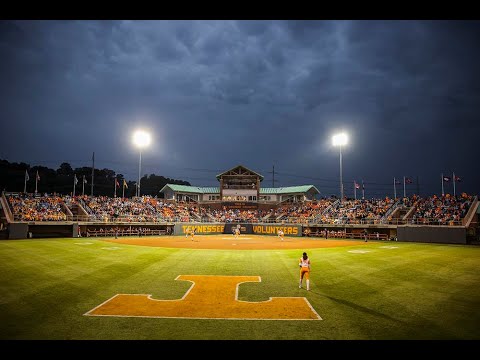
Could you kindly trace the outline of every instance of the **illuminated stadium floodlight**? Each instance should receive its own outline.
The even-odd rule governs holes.
[[[146,147],[150,144],[151,140],[151,138],[150,134],[142,130],[138,130],[134,132],[133,137],[133,142],[135,146],[139,148],[140,152],[139,161],[139,166],[138,179],[136,192],[136,196],[139,197],[140,195],[140,191],[141,169],[141,159],[142,149]]]
[[[344,191],[342,173],[342,146],[346,146],[348,142],[348,138],[347,134],[343,133],[340,133],[335,135],[332,138],[332,142],[333,146],[338,146],[340,150],[340,195],[341,193],[340,201],[343,202],[344,195]]]

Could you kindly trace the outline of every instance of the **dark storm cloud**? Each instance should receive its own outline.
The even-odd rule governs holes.
[[[280,185],[314,183],[325,194],[336,193],[338,174],[338,150],[330,147],[330,137],[334,131],[345,129],[350,133],[351,143],[344,151],[344,179],[390,184],[393,176],[419,176],[425,192],[438,192],[439,173],[453,171],[463,175],[465,191],[479,192],[480,173],[472,164],[472,148],[479,129],[480,91],[479,48],[477,44],[480,27],[476,21],[34,21],[1,21],[0,26],[0,58],[2,126],[4,137],[0,158],[56,167],[64,160],[75,166],[88,166],[93,150],[101,167],[111,168],[132,179],[136,177],[138,151],[131,146],[130,132],[140,126],[151,129],[155,141],[143,156],[145,172],[185,179],[196,185],[216,185],[215,171],[228,169],[240,163],[264,174],[266,185],[271,186],[269,170],[275,164]],[[385,194],[389,187],[368,188],[377,195]],[[205,174],[191,168],[211,170]],[[305,177],[282,176],[281,172]]]

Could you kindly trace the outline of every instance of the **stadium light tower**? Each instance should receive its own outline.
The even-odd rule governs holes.
[[[344,191],[342,173],[342,146],[343,146],[347,145],[348,141],[348,137],[346,133],[341,133],[334,135],[332,138],[332,142],[333,146],[339,146],[340,152],[340,192],[341,196],[340,201],[343,202],[344,195]]]
[[[139,148],[139,154],[140,152],[139,161],[139,167],[138,178],[136,196],[139,197],[140,195],[140,191],[141,169],[141,161],[142,149],[146,147],[150,144],[151,140],[151,137],[149,133],[142,130],[138,130],[134,132],[133,137],[133,142],[135,146]]]

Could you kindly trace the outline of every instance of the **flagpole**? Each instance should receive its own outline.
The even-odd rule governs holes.
[[[125,185],[125,180],[123,180],[122,187],[122,199],[124,199],[124,195]]]
[[[366,199],[365,198],[365,192],[363,178],[362,180],[362,200]]]
[[[82,184],[82,196],[84,196],[84,191],[85,179],[85,175],[83,175]]]
[[[405,175],[403,178],[403,182],[404,194],[404,198],[406,198],[406,194],[405,179]]]
[[[396,179],[394,176],[393,180],[394,190],[394,198],[396,201],[397,196],[396,195]]]
[[[75,193],[76,181],[75,182],[76,178],[76,174],[74,174],[74,178],[73,191],[73,197],[75,197]]]
[[[38,171],[37,169],[36,176],[35,190],[35,194],[37,194],[38,191],[37,190],[38,186],[37,188],[38,180]]]
[[[444,181],[443,172],[441,175],[441,184],[442,194],[442,198],[445,194],[444,193]]]
[[[454,172],[453,173],[453,194],[455,198],[456,195],[456,180]]]
[[[116,198],[116,187],[117,179],[115,175],[114,186],[115,190],[114,191],[114,198]]]
[[[357,200],[356,191],[356,182],[354,179],[354,199]]]
[[[24,189],[24,193],[26,193],[26,186],[28,173],[26,169],[25,171],[25,176]]]

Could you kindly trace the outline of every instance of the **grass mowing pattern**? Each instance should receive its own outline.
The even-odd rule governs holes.
[[[404,243],[395,243],[396,249],[380,248],[393,243],[373,242],[360,248],[371,251],[363,254],[349,253],[360,246],[333,248],[307,249],[312,265],[310,292],[298,288],[298,260],[303,250],[200,250],[160,248],[116,244],[90,239],[7,240],[0,243],[0,339],[480,339],[480,270],[480,247],[471,246]],[[179,299],[188,289],[191,284],[174,280],[179,274],[218,275],[261,275],[262,283],[245,283],[240,286],[239,300],[263,301],[271,297],[305,296],[321,317],[323,321],[213,320],[90,317],[82,315],[118,293],[145,293],[159,299]],[[91,245],[77,245],[82,242],[91,242]]]

